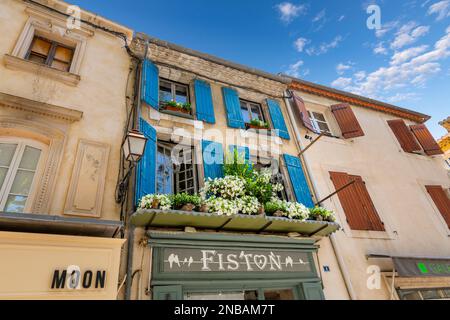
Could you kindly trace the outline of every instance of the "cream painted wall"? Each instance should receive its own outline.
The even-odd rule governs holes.
[[[51,201],[49,214],[59,215],[63,213],[76,156],[78,145],[81,138],[91,141],[104,144],[110,147],[109,158],[107,165],[106,179],[100,218],[118,220],[120,207],[114,202],[114,195],[119,164],[120,148],[126,115],[126,87],[130,64],[130,59],[125,50],[123,40],[103,31],[95,30],[93,36],[88,38],[86,51],[81,63],[80,75],[81,79],[76,86],[67,85],[59,81],[28,71],[12,70],[6,67],[3,60],[6,54],[11,54],[29,16],[25,11],[26,7],[23,1],[3,0],[0,4],[0,29],[2,33],[0,44],[0,92],[42,102],[83,112],[82,119],[67,125],[58,120],[9,108],[2,108],[1,113],[4,117],[22,118],[40,122],[66,130],[66,139],[64,145],[63,157],[57,175],[57,180]],[[131,30],[116,25],[116,29],[131,35]]]
[[[369,276],[366,272],[371,263],[364,258],[368,254],[377,254],[393,256],[428,257],[450,257],[450,231],[425,190],[424,185],[433,184],[450,187],[450,180],[443,166],[441,156],[433,157],[404,153],[386,121],[397,117],[356,106],[351,106],[366,136],[348,140],[323,137],[304,154],[311,168],[313,177],[317,184],[318,198],[323,198],[335,191],[329,176],[329,171],[339,171],[362,176],[377,210],[386,228],[387,232],[358,232],[350,230],[337,195],[323,203],[325,207],[336,212],[338,221],[343,228],[336,236],[357,299],[388,299],[391,295],[382,280],[380,290],[368,290],[366,283]],[[296,92],[305,100],[307,109],[324,112],[334,135],[340,136],[340,131],[333,116],[328,107],[339,102],[301,92]],[[338,292],[335,286],[336,280],[332,273],[323,273],[326,298],[345,298],[345,292]],[[320,259],[326,261],[330,256],[329,245],[319,251]],[[306,131],[296,119],[303,138]],[[308,145],[309,141],[303,140],[304,145]]]

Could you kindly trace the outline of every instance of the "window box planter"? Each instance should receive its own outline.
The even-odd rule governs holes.
[[[131,223],[138,227],[169,227],[177,228],[189,226],[199,228],[229,231],[265,232],[282,233],[297,232],[303,235],[310,236],[328,236],[341,228],[337,223],[321,221],[299,220],[262,215],[247,215],[239,214],[231,216],[218,215],[214,213],[208,213],[193,211],[169,210],[139,209],[131,216]]]
[[[190,115],[190,111],[186,109],[172,106],[166,105],[162,107],[164,108],[162,109],[169,111]]]
[[[253,125],[255,124],[246,123],[245,125],[247,130],[251,129],[262,130],[269,130],[269,128],[263,126]]]

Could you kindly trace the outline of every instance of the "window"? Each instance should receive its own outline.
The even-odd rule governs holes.
[[[241,112],[244,123],[250,123],[250,121],[256,119],[261,121],[265,121],[262,110],[261,105],[259,104],[243,100],[240,100],[240,102]]]
[[[197,192],[197,179],[196,168],[193,162],[193,147],[175,145],[168,143],[158,143],[157,149],[156,176],[156,192],[160,194],[187,193],[192,194]]]
[[[69,72],[74,52],[74,48],[69,47],[58,42],[49,40],[39,36],[34,36],[32,43],[26,56],[26,60],[27,59],[59,70]]]
[[[431,289],[399,289],[397,290],[400,300],[450,300],[450,288],[437,289],[433,288]]]
[[[0,211],[21,213],[26,211],[29,198],[32,194],[33,185],[42,155],[43,151],[43,147],[36,143],[26,141],[20,142],[9,140],[0,140]]]
[[[445,162],[450,169],[450,159],[446,159]]]
[[[159,84],[159,98],[160,104],[164,105],[166,102],[173,101],[177,102],[182,104],[189,103],[189,93],[188,86],[183,84],[177,83],[171,81],[160,79]]]
[[[426,189],[434,203],[437,209],[438,209],[446,223],[449,229],[450,227],[450,199],[448,195],[448,193],[442,186],[436,185],[428,185],[430,186],[425,186]]]
[[[331,135],[331,132],[327,123],[325,117],[322,113],[312,111],[308,111],[308,114],[311,120],[313,126],[316,130],[318,132],[326,134]]]
[[[346,187],[337,194],[349,225],[352,230],[377,231],[385,231],[384,225],[380,218],[368,192],[366,185],[362,178],[358,176],[340,172],[330,172],[330,177],[334,185],[336,190]]]
[[[260,171],[264,169],[271,169],[272,175],[271,182],[275,184],[278,183],[283,186],[283,190],[278,192],[277,191],[277,196],[281,199],[288,200],[286,189],[287,184],[285,179],[281,171],[279,163],[276,159],[271,158],[267,158],[252,156],[251,161],[255,170]]]

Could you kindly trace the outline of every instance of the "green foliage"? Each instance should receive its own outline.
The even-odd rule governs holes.
[[[335,220],[334,213],[331,211],[321,207],[315,206],[317,207],[311,208],[309,210],[309,219],[314,220],[321,220],[330,222],[334,222]]]
[[[196,206],[197,207],[199,207],[201,203],[201,198],[197,195],[192,195],[184,193],[180,193],[182,194],[176,194],[171,196],[171,201],[174,207],[174,208],[178,209],[182,207],[183,205],[188,204],[192,204]]]
[[[285,206],[278,202],[267,202],[264,207],[266,215],[272,216],[276,211],[281,211],[285,212],[286,208]]]
[[[191,105],[190,103],[178,103],[174,101],[165,101],[164,104],[164,106],[168,106],[177,108],[186,110],[190,112],[192,110]]]
[[[268,123],[258,119],[252,119],[249,123],[249,124],[260,127],[268,129],[269,128],[269,124]]]
[[[225,176],[234,176],[239,177],[245,179],[252,177],[253,173],[253,166],[245,159],[245,155],[240,155],[236,147],[232,152],[227,152],[225,156],[225,162],[223,168]]]

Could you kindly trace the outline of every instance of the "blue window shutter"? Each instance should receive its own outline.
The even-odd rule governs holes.
[[[202,143],[203,162],[205,179],[211,178],[212,179],[219,178],[223,177],[223,169],[224,155],[222,145],[223,144],[210,141],[203,140]]]
[[[194,84],[196,104],[196,108],[197,120],[204,121],[208,123],[215,124],[215,118],[214,109],[211,90],[210,84],[204,81],[200,80],[195,80]]]
[[[232,128],[238,128],[245,129],[245,124],[242,117],[240,106],[239,96],[236,90],[231,88],[223,87],[222,90],[224,102],[226,108],[227,116],[228,126]]]
[[[142,69],[141,90],[141,98],[145,103],[149,105],[153,108],[157,110],[159,109],[159,71],[157,66],[149,60],[145,59]]]
[[[156,173],[156,145],[157,137],[156,130],[142,118],[140,118],[140,130],[144,135],[148,139],[146,143],[144,155],[142,157],[137,166],[136,173],[136,181],[135,200],[137,205],[140,199],[147,194],[151,194],[155,193]]]
[[[290,138],[286,124],[279,104],[277,101],[271,99],[267,99],[267,102],[272,123],[275,130],[278,130],[278,136],[285,139],[289,140]]]
[[[283,155],[285,162],[286,166],[289,174],[291,183],[297,200],[297,202],[301,203],[310,208],[314,206],[311,193],[304,173],[300,159],[296,157],[286,154]]]

